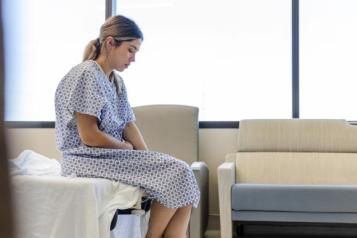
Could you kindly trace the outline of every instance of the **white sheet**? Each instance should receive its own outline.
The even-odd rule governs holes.
[[[114,230],[111,231],[111,238],[145,238],[146,234],[149,216],[149,212],[148,214],[142,216],[136,215],[120,215],[118,216],[117,225]]]
[[[131,207],[140,199],[140,195],[139,188],[119,183],[104,179],[94,178],[88,178],[64,177],[57,175],[27,175],[30,174],[36,174],[36,166],[42,174],[46,174],[45,170],[46,158],[42,158],[44,163],[39,163],[39,158],[36,153],[29,156],[20,158],[18,165],[31,165],[26,168],[16,167],[18,173],[11,173],[16,175],[12,176],[12,180],[16,214],[16,228],[19,238],[110,238],[110,224],[116,209],[123,209]],[[18,158],[9,162],[12,167]],[[56,171],[50,165],[50,170]],[[24,175],[18,172],[23,171]]]

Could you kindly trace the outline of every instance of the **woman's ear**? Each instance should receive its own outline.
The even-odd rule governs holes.
[[[107,47],[109,48],[113,48],[115,45],[114,38],[110,36],[108,38],[107,36],[106,43]]]

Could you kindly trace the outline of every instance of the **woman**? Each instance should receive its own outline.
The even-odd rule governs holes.
[[[75,175],[81,177],[98,177],[105,178],[144,188],[153,200],[147,237],[185,237],[189,221],[192,206],[197,206],[199,201],[199,190],[192,171],[188,165],[184,162],[162,153],[149,151],[141,134],[135,123],[135,116],[127,100],[126,89],[123,81],[116,71],[123,72],[135,59],[135,55],[139,51],[143,38],[142,32],[133,21],[123,16],[118,15],[110,18],[101,26],[99,38],[90,42],[86,48],[83,62],[70,70],[60,82],[56,91],[55,99],[57,144],[63,155],[62,170],[64,175]]]

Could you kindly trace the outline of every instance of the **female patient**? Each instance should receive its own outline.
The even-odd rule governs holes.
[[[142,187],[155,200],[152,204],[149,226],[147,237],[185,237],[192,206],[197,206],[199,201],[199,191],[193,173],[188,165],[184,162],[165,154],[149,151],[139,130],[135,123],[135,116],[128,101],[125,86],[117,71],[122,72],[134,61],[143,40],[143,34],[133,21],[123,16],[118,15],[108,19],[101,27],[99,38],[90,42],[85,50],[84,61],[70,70],[60,82],[56,91],[55,101],[57,144],[63,155],[62,170],[64,175],[74,175],[82,177],[99,177],[118,181],[128,184]]]

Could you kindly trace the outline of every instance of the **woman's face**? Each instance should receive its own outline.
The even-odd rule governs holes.
[[[110,58],[109,62],[111,67],[112,68],[121,72],[125,70],[125,69],[129,67],[130,63],[135,61],[135,56],[138,51],[139,51],[141,44],[141,40],[139,39],[134,39],[136,40],[128,41],[124,41],[117,47],[113,47],[109,53],[109,58]]]

